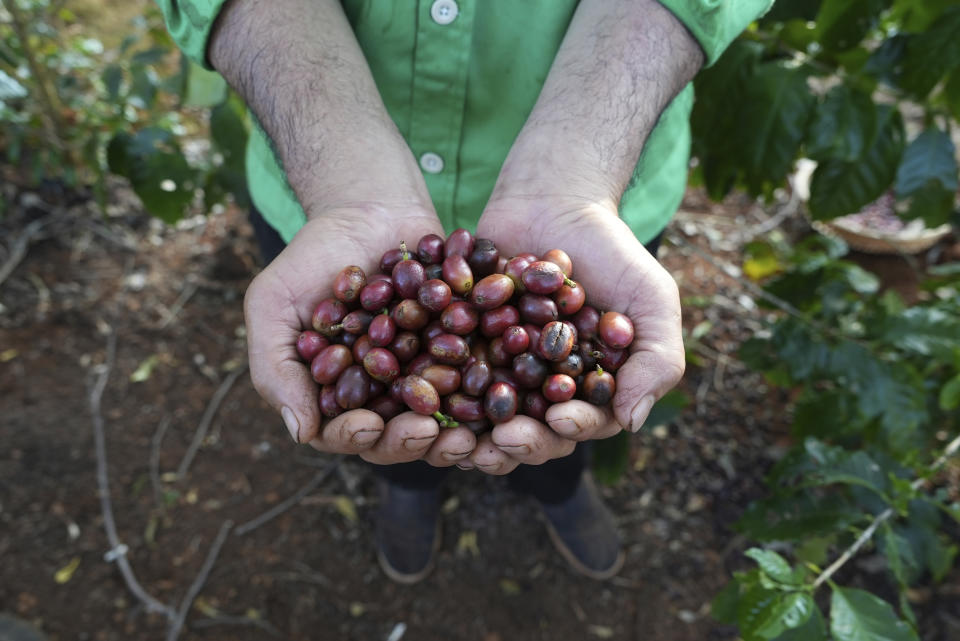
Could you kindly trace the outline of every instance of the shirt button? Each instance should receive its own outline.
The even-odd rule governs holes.
[[[453,0],[437,0],[432,4],[430,12],[432,18],[438,25],[446,25],[452,23],[458,15],[459,10],[457,3]]]
[[[419,162],[422,169],[427,173],[436,174],[441,172],[444,167],[444,161],[437,153],[428,152],[421,155]]]

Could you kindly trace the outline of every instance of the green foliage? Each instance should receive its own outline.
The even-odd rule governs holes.
[[[819,585],[830,585],[833,591],[829,615],[832,640],[916,640],[919,622],[906,597],[908,588],[922,581],[941,581],[953,565],[958,548],[945,537],[943,519],[960,517],[960,509],[923,490],[922,484],[945,436],[960,433],[960,317],[960,266],[953,263],[932,268],[927,298],[909,307],[892,291],[878,296],[878,279],[845,259],[846,247],[838,240],[810,238],[790,249],[781,243],[752,248],[753,255],[767,255],[784,269],[763,286],[791,309],[742,346],[740,357],[774,384],[796,389],[793,430],[796,445],[768,472],[769,495],[747,507],[736,527],[748,538],[777,546],[778,552],[753,548],[745,553],[760,566],[751,573],[739,573],[713,603],[717,619],[738,625],[744,639],[778,638],[827,639],[819,610],[792,628],[798,596],[788,601],[784,594],[812,594]],[[815,580],[821,571],[817,566],[849,546],[877,519],[872,543],[886,561],[891,586],[898,595],[899,615],[890,604],[867,592]],[[792,566],[781,550],[790,551],[802,565]]]
[[[42,0],[4,1],[0,17],[0,142],[10,163],[29,168],[29,178],[38,183],[52,178],[91,186],[102,205],[105,195],[105,177],[111,173],[127,178],[149,212],[172,224],[203,196],[206,209],[231,197],[243,204],[247,199],[242,160],[247,128],[245,112],[230,96],[223,78],[183,59],[164,28],[158,10],[152,7],[134,21],[129,34],[113,48],[91,36],[66,4]],[[200,143],[205,137],[208,109],[210,114],[211,145]],[[188,155],[183,151],[189,141],[197,151]]]
[[[819,163],[811,180],[809,208],[814,219],[828,219],[856,212],[886,192],[894,190],[899,215],[935,226],[950,220],[955,211],[958,169],[949,133],[960,117],[960,6],[948,0],[779,0],[755,28],[747,31],[713,67],[702,72],[696,80],[697,97],[692,118],[699,175],[713,198],[720,198],[736,187],[767,197],[785,183],[796,158],[807,157]],[[918,113],[923,114],[919,132],[915,127]],[[905,113],[914,118],[904,127]]]

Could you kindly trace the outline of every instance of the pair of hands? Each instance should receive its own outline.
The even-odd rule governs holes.
[[[673,279],[636,239],[614,210],[602,205],[539,197],[491,200],[478,224],[477,236],[492,239],[504,257],[527,251],[540,255],[553,248],[564,249],[574,262],[574,278],[585,287],[593,306],[624,312],[634,322],[635,338],[629,359],[616,374],[617,388],[612,410],[575,400],[549,407],[544,424],[520,414],[478,438],[466,427],[441,430],[434,418],[406,412],[385,423],[375,412],[361,409],[348,411],[324,423],[317,403],[318,387],[295,351],[296,337],[309,326],[314,306],[331,295],[332,280],[343,267],[354,264],[373,274],[383,253],[403,240],[414,245],[424,233],[446,234],[432,209],[411,203],[365,203],[338,207],[310,220],[280,255],[250,284],[245,301],[251,374],[256,390],[280,413],[293,439],[325,452],[355,454],[374,464],[392,464],[422,459],[432,465],[479,469],[490,474],[507,474],[522,463],[538,464],[570,454],[578,441],[606,438],[624,429],[639,430],[654,403],[680,380],[684,367],[679,296]]]

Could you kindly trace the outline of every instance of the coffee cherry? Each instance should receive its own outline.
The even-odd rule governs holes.
[[[499,252],[492,240],[484,238],[476,238],[473,250],[468,258],[468,262],[474,275],[478,278],[482,278],[491,274],[496,273],[499,256]]]
[[[493,309],[506,303],[514,293],[514,282],[504,274],[492,274],[485,277],[476,284],[470,294],[470,302],[479,309],[484,311]]]
[[[459,370],[451,366],[435,364],[427,367],[421,372],[420,376],[432,384],[440,396],[446,396],[456,391],[461,386],[461,376]]]
[[[545,398],[553,403],[561,403],[572,399],[576,392],[576,384],[573,378],[564,374],[553,374],[544,381],[542,388],[542,392]]]
[[[609,311],[601,315],[598,326],[598,331],[600,339],[608,346],[615,349],[625,349],[633,342],[634,334],[634,328],[628,317],[618,312],[613,311]]]
[[[421,336],[425,344],[434,337],[441,334],[446,333],[441,322],[437,319],[432,321],[421,331]]]
[[[367,330],[369,339],[374,346],[381,347],[386,347],[394,340],[396,333],[396,324],[393,318],[386,314],[378,314],[372,320]]]
[[[487,352],[489,362],[495,367],[506,367],[510,365],[512,361],[512,355],[506,351],[502,337],[496,337],[488,343],[488,348]]]
[[[418,291],[417,300],[424,307],[431,312],[440,312],[450,304],[452,293],[450,286],[442,280],[432,279],[424,282]]]
[[[526,256],[517,256],[508,260],[504,267],[503,273],[513,281],[515,286],[515,290],[522,293],[526,291],[522,279],[522,273],[531,263],[537,261],[536,257],[531,259]]]
[[[493,369],[493,383],[497,383],[500,382],[505,383],[512,387],[519,392],[522,388],[513,373],[511,369],[498,367]]]
[[[381,395],[373,398],[366,403],[365,408],[378,414],[385,424],[403,412],[407,408],[404,404],[388,395]]]
[[[572,315],[579,311],[583,306],[585,302],[585,290],[577,283],[571,281],[573,285],[564,284],[554,295],[554,299],[557,305],[559,312],[564,315]]]
[[[512,325],[504,331],[502,337],[504,350],[511,355],[516,355],[527,351],[530,345],[530,339],[529,335],[523,327],[516,325]]]
[[[425,266],[425,278],[428,280],[440,280],[443,278],[442,273],[442,264],[432,264]]]
[[[361,408],[367,401],[369,397],[369,377],[362,366],[357,365],[351,365],[344,370],[337,380],[335,397],[338,405],[342,408],[347,410]]]
[[[519,324],[520,318],[519,312],[516,307],[509,305],[504,305],[485,312],[481,315],[480,328],[484,336],[491,338],[501,336],[508,327]]]
[[[527,323],[522,326],[529,336],[529,342],[531,346],[535,346],[539,343],[542,325],[535,325],[531,323]]]
[[[515,416],[517,409],[518,399],[516,390],[508,384],[501,382],[491,384],[484,397],[484,410],[486,417],[496,424],[502,423],[509,420]]]
[[[314,310],[311,322],[314,329],[319,333],[328,337],[338,334],[341,330],[339,325],[348,312],[348,310],[344,303],[334,298],[322,300]]]
[[[331,340],[348,347],[348,348],[352,348],[356,341],[361,335],[344,332],[339,335]]]
[[[442,264],[442,278],[449,285],[453,292],[461,296],[467,295],[472,289],[474,285],[474,276],[466,258],[459,254],[454,254],[446,257]]]
[[[546,362],[534,355],[528,352],[514,357],[512,365],[512,371],[513,375],[520,386],[527,389],[536,389],[540,387],[550,372]]]
[[[296,345],[297,352],[301,359],[308,363],[310,363],[316,355],[330,344],[329,340],[313,330],[305,330],[299,336]]]
[[[493,381],[493,367],[489,362],[478,360],[467,368],[462,375],[461,387],[464,392],[472,396],[482,396],[486,390]]]
[[[458,365],[464,363],[470,356],[470,351],[466,342],[462,337],[452,334],[441,334],[431,339],[428,344],[428,352],[438,363],[450,365]]]
[[[360,336],[351,348],[354,362],[360,363],[369,351],[375,346],[372,341],[369,335],[363,335],[365,336]]]
[[[582,340],[593,340],[597,337],[597,333],[600,317],[599,312],[594,308],[590,306],[583,306],[574,316],[572,320],[578,331],[579,338]]]
[[[626,361],[629,355],[628,350],[615,349],[602,345],[597,345],[597,350],[594,354],[597,358],[597,363],[603,368],[612,372],[617,371]]]
[[[557,320],[559,316],[555,302],[547,296],[528,293],[522,296],[518,304],[521,319],[526,322],[543,326],[550,322]]]
[[[353,364],[353,357],[350,349],[342,345],[331,345],[317,354],[311,363],[311,375],[316,382],[323,385],[335,383],[344,370]]]
[[[550,294],[557,291],[563,286],[566,279],[560,268],[556,264],[546,261],[537,261],[530,264],[521,274],[521,279],[527,291],[534,294]]]
[[[402,363],[410,361],[419,351],[421,342],[417,335],[409,331],[396,332],[397,333],[388,348],[398,359]]]
[[[334,280],[333,289],[334,296],[339,300],[345,303],[352,303],[358,299],[361,291],[367,284],[366,276],[362,268],[355,266],[348,266],[343,269]]]
[[[545,415],[549,405],[547,400],[539,391],[533,390],[525,393],[519,409],[520,413],[530,417],[541,422],[545,422]]]
[[[570,327],[563,322],[555,321],[547,324],[543,329],[537,347],[538,355],[550,361],[557,362],[565,360],[570,354],[574,345],[574,337]]]
[[[459,255],[466,259],[470,256],[474,248],[474,237],[467,229],[459,228],[451,233],[448,237],[445,244],[445,253],[447,257],[454,255]]]
[[[391,352],[381,347],[374,347],[367,352],[363,359],[363,366],[366,372],[375,380],[385,383],[390,383],[399,375],[400,367],[396,356]]]
[[[614,377],[609,373],[598,367],[595,371],[591,371],[585,376],[582,388],[584,393],[584,397],[589,403],[600,406],[604,406],[610,403],[616,391],[616,383]]]
[[[400,248],[395,248],[388,250],[383,254],[379,264],[379,270],[381,273],[388,274],[392,273],[393,268],[403,259],[403,253]]]
[[[584,370],[582,355],[575,352],[570,354],[562,361],[551,363],[552,370],[556,373],[565,374],[575,379],[576,377],[581,375]]]
[[[440,409],[440,398],[435,388],[425,379],[416,375],[408,375],[403,380],[401,387],[401,393],[403,401],[412,411],[422,415],[432,415]]]
[[[444,408],[448,414],[458,421],[480,421],[484,416],[484,410],[483,401],[479,398],[460,393],[453,393],[444,399]]]
[[[429,354],[423,353],[425,354],[419,354],[410,361],[407,367],[407,371],[409,374],[422,375],[423,370],[432,365],[436,364],[436,362]]]
[[[319,407],[322,414],[328,418],[333,418],[345,411],[337,404],[336,397],[336,384],[328,384],[321,387],[319,399]]]
[[[551,249],[543,255],[542,260],[552,262],[558,266],[567,278],[572,278],[573,274],[573,266],[572,261],[567,253],[560,249]]]
[[[392,272],[392,278],[395,289],[398,295],[406,299],[416,299],[418,291],[426,279],[424,269],[422,264],[415,260],[407,259],[400,262],[395,265]]]
[[[444,240],[439,236],[435,234],[428,234],[420,238],[417,247],[417,256],[421,263],[425,265],[439,264],[444,260]]]
[[[360,292],[360,302],[362,307],[366,310],[375,313],[387,307],[394,296],[394,289],[391,281],[380,280],[368,283]]]
[[[350,334],[359,335],[366,333],[369,326],[373,319],[373,315],[368,311],[360,309],[352,311],[345,316],[341,324],[344,331]]]
[[[474,331],[479,323],[479,313],[475,310],[473,306],[465,302],[454,302],[447,306],[443,311],[440,318],[441,324],[446,332],[463,336],[467,335]]]
[[[416,300],[409,298],[401,301],[393,311],[392,316],[398,327],[402,329],[415,331],[424,328],[428,323],[430,318],[429,311]]]

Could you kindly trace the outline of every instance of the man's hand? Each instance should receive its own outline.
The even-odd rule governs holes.
[[[287,247],[249,286],[245,300],[251,375],[256,389],[281,415],[294,441],[309,443],[320,451],[356,454],[373,463],[390,464],[423,458],[434,466],[448,466],[469,455],[476,443],[473,433],[464,427],[440,430],[435,419],[410,412],[399,415],[386,424],[372,411],[360,409],[346,412],[324,424],[318,405],[318,386],[311,377],[308,366],[300,361],[294,346],[299,333],[310,326],[313,309],[322,299],[331,297],[334,278],[344,266],[359,265],[369,274],[374,273],[383,253],[403,240],[414,245],[423,234],[443,232],[437,217],[432,212],[402,204],[395,206],[365,204],[323,213],[306,224]]]
[[[654,402],[679,382],[684,370],[685,361],[681,333],[679,296],[675,282],[635,238],[629,228],[611,210],[590,203],[539,199],[491,200],[478,227],[478,236],[492,238],[505,256],[527,251],[540,255],[557,247],[569,253],[574,265],[573,279],[585,288],[590,304],[601,310],[615,310],[626,314],[635,326],[635,338],[628,361],[615,373],[617,387],[612,410],[576,400],[551,406],[545,416],[549,427],[521,415],[496,427],[488,437],[482,437],[470,461],[479,468],[492,473],[508,473],[520,463],[537,464],[569,454],[577,441],[610,437],[625,428],[636,432],[643,424]]]

